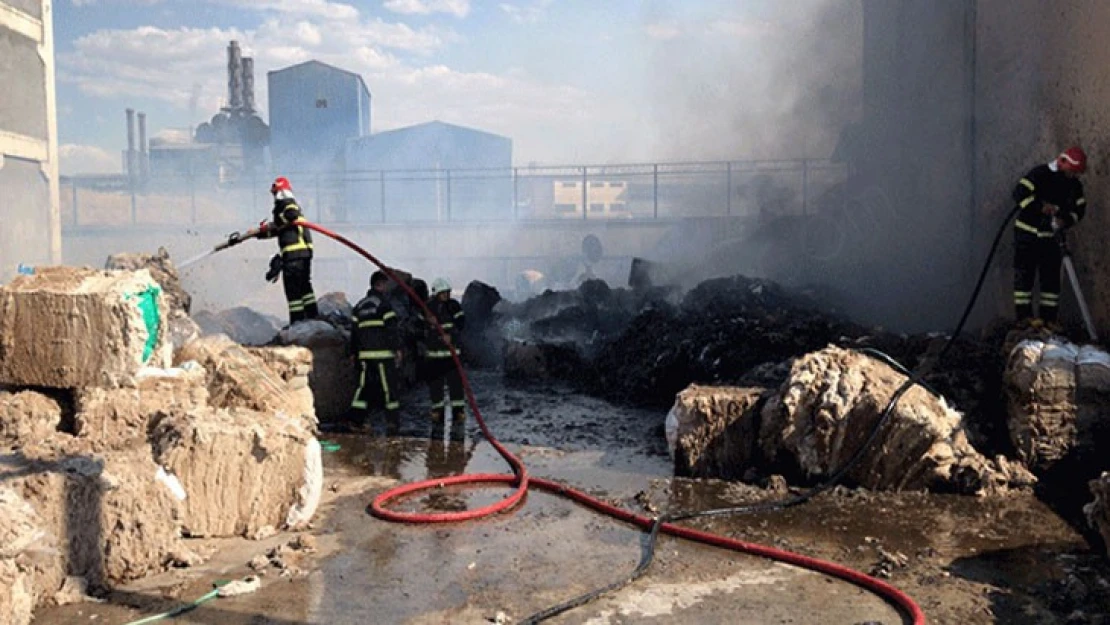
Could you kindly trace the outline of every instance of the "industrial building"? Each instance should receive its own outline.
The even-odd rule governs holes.
[[[0,282],[8,282],[16,272],[19,264],[45,264],[61,262],[61,239],[59,205],[58,157],[52,0],[0,0],[0,46],[5,61],[0,64],[0,78],[8,87],[0,101],[0,196],[6,199],[2,212],[3,226],[0,230]]]
[[[348,174],[347,195],[348,212],[353,218],[372,219],[387,216],[390,221],[413,220],[476,219],[511,216],[512,208],[512,141],[506,137],[438,121],[433,121],[351,140],[346,144],[345,163]]]
[[[238,41],[230,41],[227,50],[227,68],[228,92],[226,105],[208,121],[198,125],[194,132],[172,138],[151,139],[147,144],[144,114],[139,113],[139,140],[137,150],[135,146],[132,112],[128,110],[128,147],[124,160],[130,184],[141,186],[154,177],[162,188],[187,187],[210,183],[231,184],[264,175],[268,169],[265,149],[269,143],[270,127],[256,114],[255,101],[253,58],[242,56]]]
[[[268,175],[288,176],[309,213],[325,221],[358,221],[475,219],[510,216],[513,208],[512,145],[510,138],[437,121],[371,134],[371,94],[361,75],[314,60],[267,72],[269,125],[256,114],[252,58],[242,56],[238,42],[232,40],[227,47],[228,101],[215,116],[192,131],[165,134],[147,139],[146,114],[127,109],[127,150],[123,153],[124,175],[118,179],[118,188],[143,193],[156,181],[159,190],[221,191],[243,193],[238,202],[245,206],[255,204],[252,198]]]
[[[345,142],[370,134],[370,93],[360,75],[313,60],[268,73],[269,110],[271,137],[271,152],[274,168],[292,175],[335,171],[342,168],[341,160]]]

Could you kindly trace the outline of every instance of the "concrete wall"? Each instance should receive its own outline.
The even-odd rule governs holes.
[[[345,143],[349,140],[369,133],[370,113],[370,95],[363,81],[355,74],[314,61],[308,62],[268,73],[270,131],[271,135],[271,157],[275,167],[292,175],[308,172],[331,171],[339,165]]]
[[[987,235],[1010,208],[1009,194],[1017,179],[1031,166],[1048,161],[1069,144],[1080,143],[1090,158],[1088,173],[1083,179],[1088,200],[1088,218],[1073,231],[1069,239],[1084,293],[1103,334],[1110,325],[1110,249],[1102,239],[1110,224],[1106,208],[1110,200],[1110,109],[1110,83],[1106,79],[1106,68],[1110,66],[1110,48],[1105,44],[1110,31],[1110,4],[1099,0],[1073,0],[1061,3],[1044,3],[1033,0],[982,0],[978,1],[976,114],[977,118],[978,205],[984,222],[983,235]],[[1008,246],[992,285],[998,311],[1009,314],[1012,249]],[[1073,321],[1078,320],[1078,309],[1065,286],[1061,315]],[[983,236],[981,248],[990,243]]]
[[[61,262],[61,244],[58,208],[58,180],[52,8],[50,0],[0,0],[0,82],[9,86],[4,98],[0,98],[0,195],[4,200],[0,212],[0,283],[10,280],[20,263],[35,265]]]
[[[1089,204],[1088,220],[1075,230],[1070,240],[1084,290],[1100,327],[1110,327],[1110,248],[1102,244],[1101,234],[1110,224],[1110,218],[1102,208],[1110,194],[1107,164],[1110,82],[1104,79],[1110,56],[1105,40],[1110,31],[1110,3],[1094,0],[1045,3],[1038,0],[865,0],[864,89],[864,156],[858,163],[868,184],[881,186],[892,199],[899,223],[879,257],[891,259],[890,275],[903,275],[906,290],[889,299],[900,309],[912,310],[934,328],[950,328],[961,312],[1001,221],[1011,208],[1010,193],[1018,178],[1034,165],[1047,162],[1066,146],[1079,142],[1088,152],[1092,165],[1084,180]],[[1012,315],[1012,241],[1007,229],[974,318],[977,324]],[[1062,315],[1075,322],[1077,309],[1066,288]]]
[[[951,326],[958,315],[969,256],[974,214],[971,208],[971,95],[971,3],[961,0],[864,0],[862,149],[855,155],[854,169],[859,173],[851,185],[886,198],[882,212],[867,219],[882,222],[878,232],[861,243],[855,262],[867,277],[869,297],[869,320],[915,331]]]

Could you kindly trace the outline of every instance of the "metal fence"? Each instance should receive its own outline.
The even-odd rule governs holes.
[[[368,224],[377,223],[524,220],[633,220],[735,215],[740,216],[806,214],[823,194],[846,178],[846,166],[825,160],[782,160],[778,161],[735,161],[605,165],[537,166],[492,169],[349,171],[339,173],[281,172],[291,180],[298,199],[309,218],[326,223]],[[266,218],[272,204],[268,191],[271,175],[261,172],[227,181],[193,175],[158,175],[134,184],[126,176],[75,176],[62,179],[62,222],[70,227],[139,224],[226,224]]]

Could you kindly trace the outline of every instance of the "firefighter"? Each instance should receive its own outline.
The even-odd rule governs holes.
[[[432,404],[432,421],[437,424],[442,422],[445,414],[444,387],[445,381],[448,388],[452,417],[453,421],[460,422],[466,418],[466,403],[463,390],[461,375],[455,365],[449,346],[453,346],[461,358],[458,338],[465,324],[465,318],[460,303],[451,297],[451,286],[445,278],[438,278],[432,284],[431,297],[426,304],[448,337],[446,344],[429,319],[429,327],[427,335],[424,373],[428,378],[430,396]]]
[[[385,410],[387,430],[397,431],[399,424],[400,403],[397,394],[397,366],[402,360],[397,314],[390,305],[386,291],[390,279],[383,271],[376,271],[371,276],[369,292],[353,307],[350,346],[351,355],[357,361],[359,386],[352,400],[349,418],[353,425],[366,426],[370,408],[381,408]]]
[[[291,325],[299,321],[317,318],[318,308],[311,281],[311,264],[313,253],[311,232],[299,224],[304,221],[304,216],[294,197],[289,179],[279,176],[273,182],[270,191],[274,198],[273,221],[268,223],[264,221],[260,224],[260,238],[278,238],[280,254],[273,257],[265,279],[271,282],[276,282],[278,275],[282,276]]]
[[[1061,283],[1062,250],[1055,231],[1069,229],[1084,218],[1086,207],[1083,186],[1078,177],[1086,171],[1087,158],[1081,147],[1069,147],[1050,163],[1035,167],[1019,180],[1013,191],[1013,198],[1020,208],[1015,223],[1014,238],[1014,301],[1017,321],[1038,327],[1047,323],[1056,326]],[[1033,318],[1033,284],[1038,275],[1040,282],[1039,316]]]

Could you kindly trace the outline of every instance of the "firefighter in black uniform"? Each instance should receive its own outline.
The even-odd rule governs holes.
[[[1055,230],[1070,228],[1083,219],[1086,211],[1086,201],[1082,184],[1077,177],[1085,172],[1087,157],[1080,147],[1071,147],[1060,154],[1053,162],[1033,168],[1018,182],[1013,192],[1013,198],[1020,208],[1015,224],[1014,287],[1014,301],[1017,320],[1037,326],[1047,323],[1055,325],[1057,319],[1061,282],[1062,251]],[[1033,285],[1038,274],[1040,282],[1039,318],[1033,319]]]
[[[450,349],[430,322],[427,334],[425,364],[425,374],[428,379],[432,410],[432,418],[435,423],[442,422],[445,414],[444,387],[445,381],[448,388],[453,422],[465,421],[466,413],[466,405],[461,376],[452,358]],[[444,278],[437,278],[432,284],[431,297],[426,304],[447,335],[449,341],[461,358],[461,351],[458,338],[465,325],[465,318],[460,303],[451,297],[451,286]]]
[[[356,424],[366,425],[368,413],[371,408],[384,408],[387,417],[386,424],[388,430],[396,431],[399,426],[399,415],[400,403],[397,394],[397,365],[402,357],[397,315],[390,305],[386,291],[389,279],[383,271],[375,271],[371,277],[371,288],[365,297],[353,307],[350,348],[352,357],[358,360],[359,386],[352,401],[350,419]]]
[[[272,184],[270,193],[274,196],[273,221],[260,223],[260,238],[278,238],[280,253],[271,259],[270,269],[266,275],[267,281],[276,282],[278,275],[282,276],[291,324],[318,316],[318,308],[311,282],[311,264],[313,253],[311,232],[298,223],[305,221],[302,212],[293,195],[291,185],[287,178],[278,176]]]

